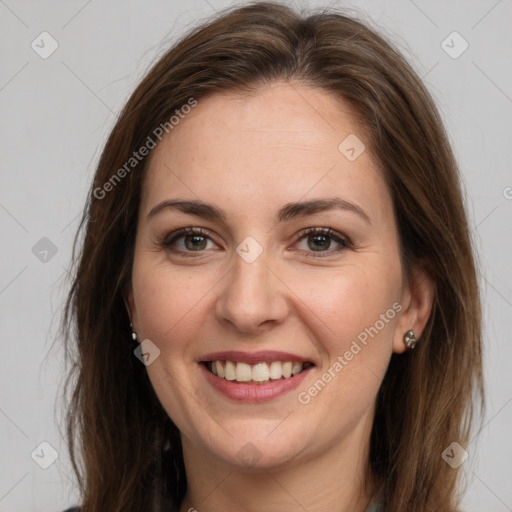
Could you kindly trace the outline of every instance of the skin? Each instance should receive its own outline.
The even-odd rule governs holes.
[[[180,510],[221,511],[364,511],[379,484],[366,469],[369,441],[377,393],[392,354],[404,352],[403,334],[412,328],[419,339],[430,313],[434,286],[417,268],[405,279],[402,272],[392,200],[367,148],[355,161],[349,161],[337,147],[351,133],[364,142],[365,135],[351,114],[349,106],[327,92],[294,83],[277,82],[249,94],[217,93],[201,101],[152,152],[141,198],[131,288],[128,297],[129,313],[140,340],[150,339],[162,352],[146,369],[158,398],[181,432],[189,489]],[[236,402],[221,395],[206,380],[196,360],[210,352],[223,350],[280,350],[306,357],[316,365],[299,388],[269,402],[254,404]],[[298,393],[308,390],[366,328],[372,326],[397,302],[402,308],[307,405],[298,402]],[[280,222],[273,216],[285,203],[337,197],[358,205],[368,216],[369,222],[352,211],[334,209]],[[227,223],[167,208],[148,218],[148,214],[159,202],[177,198],[204,201],[226,210]],[[193,251],[191,237],[176,240],[173,252],[160,244],[169,234],[189,225],[209,232],[201,251]],[[330,237],[315,251],[315,234],[300,239],[304,229],[329,227],[352,242],[346,249]],[[253,263],[246,263],[235,250],[247,236],[253,237],[264,251]],[[236,454],[249,442],[259,455],[249,468]]]

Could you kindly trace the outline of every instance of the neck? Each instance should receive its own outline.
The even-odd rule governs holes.
[[[274,512],[289,512],[289,510],[306,510],[310,512],[322,512],[329,510],[340,512],[364,512],[378,488],[376,480],[367,474],[368,447],[371,422],[363,422],[340,444],[331,446],[322,453],[317,453],[315,457],[296,458],[293,462],[277,467],[261,468],[248,471],[226,464],[183,437],[183,450],[188,484],[187,493],[180,507],[180,512],[211,512],[215,511],[232,512],[243,510],[247,512],[257,512],[268,509]]]

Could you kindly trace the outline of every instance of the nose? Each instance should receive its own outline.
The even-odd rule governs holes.
[[[265,251],[254,261],[249,263],[235,253],[232,269],[221,282],[223,287],[218,297],[216,305],[216,314],[219,321],[232,329],[249,334],[259,334],[266,330],[273,325],[282,324],[288,313],[288,303],[286,295],[287,288],[274,269],[269,267],[270,261]]]

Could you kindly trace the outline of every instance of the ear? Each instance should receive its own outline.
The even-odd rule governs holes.
[[[409,273],[408,280],[404,283],[400,302],[402,309],[395,327],[393,343],[393,352],[398,353],[403,353],[407,348],[403,339],[405,334],[409,330],[414,331],[416,337],[419,341],[430,315],[432,308],[435,295],[435,284],[428,274],[419,266],[415,266]]]

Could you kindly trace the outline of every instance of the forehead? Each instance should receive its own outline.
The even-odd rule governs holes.
[[[184,196],[210,200],[215,197],[227,205],[235,205],[238,199],[246,205],[253,203],[281,203],[320,196],[349,194],[353,200],[369,202],[374,210],[385,208],[389,202],[386,188],[370,154],[364,131],[357,121],[354,110],[347,104],[325,91],[298,84],[277,83],[248,94],[217,93],[199,101],[197,106],[183,118],[152,152],[144,184],[141,208],[147,212],[156,202],[164,200],[169,196]]]

